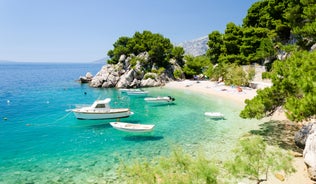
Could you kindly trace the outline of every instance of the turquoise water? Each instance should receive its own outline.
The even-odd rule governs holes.
[[[174,146],[181,146],[189,153],[194,155],[201,149],[205,151],[209,157],[222,158],[227,158],[238,137],[250,130],[257,128],[258,121],[244,120],[238,117],[241,106],[225,99],[200,95],[188,91],[174,90],[162,88],[147,88],[150,96],[161,96],[168,95],[173,96],[176,100],[174,104],[161,106],[146,104],[143,98],[126,96],[115,89],[97,89],[78,83],[74,80],[89,71],[95,75],[102,65],[90,64],[7,64],[0,66],[0,75],[5,77],[0,85],[0,183],[114,183],[117,177],[115,171],[120,159],[131,160],[139,156],[151,158],[155,156],[166,155],[171,151]],[[124,122],[151,124],[156,124],[154,131],[150,133],[133,133],[121,132],[112,128],[109,124],[110,120],[77,120],[72,113],[66,110],[75,107],[76,104],[91,104],[96,99],[107,98],[112,98],[111,105],[115,107],[129,107],[135,113],[131,117],[120,120]],[[225,114],[225,120],[212,120],[204,116],[204,111],[219,111]]]

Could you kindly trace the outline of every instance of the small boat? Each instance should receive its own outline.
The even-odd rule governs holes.
[[[224,115],[222,113],[218,112],[205,112],[204,115],[209,117],[213,119],[224,119]]]
[[[175,101],[175,98],[171,97],[172,96],[167,96],[163,97],[157,96],[159,97],[150,97],[143,99],[147,102],[152,103],[167,103]]]
[[[140,89],[135,88],[137,89],[132,88],[130,89],[125,88],[121,88],[118,90],[122,93],[132,92],[143,91]]]
[[[133,96],[147,96],[149,92],[148,91],[138,90],[131,90],[133,91],[129,91],[125,92],[128,94],[126,95]]]
[[[145,124],[137,124],[131,123],[115,122],[110,122],[110,125],[114,128],[118,130],[124,131],[127,132],[151,132],[153,129],[155,125]]]
[[[91,120],[106,119],[121,118],[128,117],[133,114],[130,110],[129,108],[111,108],[109,102],[110,104],[111,98],[107,98],[103,100],[97,100],[90,106],[73,109],[71,111],[73,112],[77,119],[87,119]]]

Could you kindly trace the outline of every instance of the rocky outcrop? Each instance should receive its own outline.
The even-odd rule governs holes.
[[[304,149],[303,154],[304,161],[307,167],[308,172],[311,179],[315,181],[316,181],[316,122],[314,122],[303,126],[295,135],[295,142],[297,146],[303,149]]]
[[[303,153],[304,161],[307,166],[309,175],[312,180],[316,181],[316,122],[312,123],[310,123],[311,128],[307,137],[304,150]]]
[[[148,87],[155,87],[163,85],[167,82],[175,79],[173,75],[174,69],[179,69],[176,62],[172,61],[169,67],[162,71],[153,64],[150,69],[148,69],[149,57],[148,53],[144,52],[136,56],[130,56],[122,55],[120,56],[118,64],[110,64],[103,66],[99,72],[93,77],[89,86],[98,88],[100,87],[105,88],[109,88],[113,87],[120,88]],[[149,71],[151,72],[144,72]]]
[[[295,135],[294,139],[295,143],[299,148],[304,149],[305,147],[307,137],[309,136],[313,128],[313,126],[316,126],[312,123],[310,123],[308,124],[303,126],[299,131],[295,133]]]
[[[80,76],[79,78],[79,82],[84,83],[88,83],[92,80],[93,76],[90,72],[87,72],[85,76]]]

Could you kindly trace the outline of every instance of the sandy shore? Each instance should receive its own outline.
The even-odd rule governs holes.
[[[236,87],[234,87],[226,86],[222,84],[217,84],[216,82],[206,81],[195,81],[186,80],[182,81],[176,81],[170,82],[165,85],[166,88],[174,88],[179,89],[188,90],[201,93],[218,96],[224,98],[230,99],[243,104],[245,99],[249,99],[253,98],[256,94],[256,90],[249,88],[245,88],[240,92],[239,93]]]
[[[178,81],[170,82],[165,85],[165,88],[185,90],[189,90],[193,92],[202,93],[208,95],[216,96],[232,100],[243,105],[245,105],[244,101],[247,99],[251,99],[257,94],[255,89],[247,88],[242,88],[241,92],[238,91],[236,87],[232,87],[221,84],[217,84],[216,82],[206,81],[195,81],[185,80],[183,81]],[[316,182],[314,182],[308,178],[307,169],[305,165],[302,157],[295,157],[293,164],[297,171],[288,176],[286,176],[284,181],[281,181],[273,175],[269,176],[268,181],[261,183],[268,184],[316,184]],[[286,120],[285,114],[281,111],[275,113],[272,117],[273,120]]]

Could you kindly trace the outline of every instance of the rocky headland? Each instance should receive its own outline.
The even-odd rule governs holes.
[[[110,64],[104,65],[101,69],[89,82],[89,86],[96,88],[126,88],[149,87],[155,87],[164,85],[167,82],[175,80],[173,73],[176,70],[181,70],[181,68],[174,59],[169,61],[170,65],[163,69],[156,67],[154,63],[151,66],[151,68],[145,68],[148,66],[148,62],[150,62],[149,55],[146,51],[136,56],[131,56],[121,55],[118,64]]]

